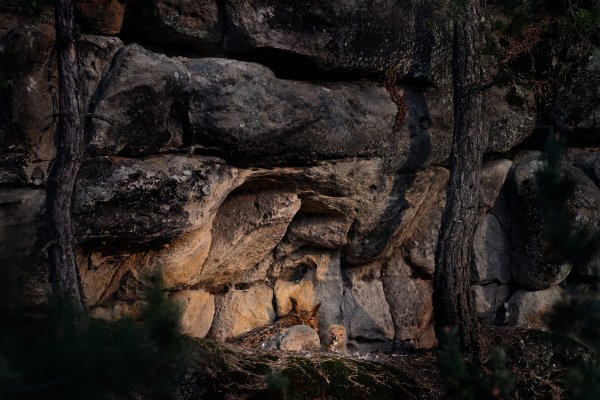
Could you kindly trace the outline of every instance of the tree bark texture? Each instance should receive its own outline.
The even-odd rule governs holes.
[[[479,192],[479,173],[486,141],[482,132],[483,120],[482,97],[477,88],[481,81],[481,71],[479,59],[480,48],[479,13],[478,0],[472,0],[466,7],[464,15],[455,19],[453,29],[453,53],[452,57],[454,117],[453,142],[450,160],[450,177],[445,208],[440,229],[436,253],[436,271],[434,279],[434,310],[437,327],[458,326],[464,345],[470,345],[477,335],[477,324],[470,301],[470,272],[472,257],[472,245],[477,216]]]
[[[76,178],[80,167],[83,151],[83,128],[81,122],[81,111],[78,86],[79,74],[76,46],[74,9],[72,0],[55,0],[55,26],[56,38],[55,43],[58,71],[58,100],[59,110],[57,131],[55,136],[56,156],[52,164],[48,178],[46,202],[51,243],[48,249],[50,265],[50,279],[53,286],[78,302],[82,302],[81,284],[79,279],[73,247],[72,218],[71,214],[72,198]]]

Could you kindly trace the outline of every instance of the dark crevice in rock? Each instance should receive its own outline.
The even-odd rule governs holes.
[[[360,80],[367,80],[377,82],[383,82],[383,73],[376,71],[368,72],[345,69],[324,69],[318,66],[316,62],[305,56],[289,51],[281,49],[263,47],[240,53],[229,53],[224,56],[241,61],[258,63],[271,69],[278,78],[287,80],[334,82]]]

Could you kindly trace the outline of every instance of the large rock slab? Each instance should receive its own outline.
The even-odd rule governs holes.
[[[544,320],[545,316],[553,310],[553,306],[562,300],[563,291],[559,286],[554,286],[544,290],[534,291],[518,290],[508,301],[508,314],[507,323],[511,326],[515,326],[530,329],[545,329],[546,325]]]
[[[158,46],[172,51],[177,50],[184,53],[194,52],[204,54],[221,50],[223,37],[224,19],[221,2],[210,0],[143,0],[132,2],[128,5],[127,15],[123,30],[124,35],[139,43],[148,43],[154,47]]]
[[[200,143],[211,143],[232,152],[238,159],[264,162],[270,160],[307,161],[328,158],[376,156],[393,145],[388,138],[396,111],[396,107],[382,86],[366,82],[362,83],[333,84],[325,86],[312,83],[278,79],[269,68],[256,64],[216,58],[191,60],[185,64],[192,76],[193,88],[189,114],[194,141]]]
[[[511,279],[510,265],[511,255],[510,241],[496,217],[492,214],[486,214],[483,219],[479,222],[475,230],[473,242],[473,270],[471,276],[472,282],[483,283],[489,283],[494,281],[502,283],[508,283]]]
[[[390,310],[395,329],[394,339],[401,341],[416,340],[427,332],[433,313],[433,290],[431,281],[414,276],[410,268],[399,255],[387,261],[382,272],[383,287]]]
[[[553,101],[550,107],[549,114],[561,132],[569,132],[569,143],[590,146],[600,146],[600,106],[597,100],[600,96],[600,56],[597,50],[590,53],[587,63],[582,63],[576,71],[569,77],[565,83],[557,87],[553,97]]]
[[[345,271],[349,284],[344,291],[344,314],[349,338],[354,339],[379,340],[384,341],[394,339],[394,326],[390,312],[390,308],[387,302],[380,273],[381,265],[376,262],[363,266],[350,268]]]
[[[302,204],[297,194],[273,191],[256,193],[235,193],[226,199],[220,207],[213,223],[211,232],[213,238],[210,252],[202,270],[201,283],[215,287],[225,284],[235,279],[235,275],[241,275],[249,270],[270,253],[282,239],[292,219]]]
[[[115,35],[120,33],[125,14],[126,4],[126,0],[76,0],[74,2],[77,15],[84,25],[84,29],[96,34],[103,35]]]
[[[160,150],[174,149],[184,145],[186,106],[191,84],[188,73],[181,62],[146,50],[137,45],[128,45],[118,52],[100,87],[90,108],[90,117],[86,126],[86,135],[88,139],[87,152],[92,155],[106,155],[123,154],[130,155],[156,153]]]
[[[239,184],[237,170],[222,163],[218,159],[165,155],[145,159],[101,158],[89,159],[83,166],[78,178],[74,195],[74,231],[82,252],[80,269],[101,273],[98,269],[102,259],[109,255],[111,268],[125,272],[125,266],[140,269],[161,265],[167,286],[193,284],[198,277],[211,245],[211,225],[218,208],[229,192]],[[95,279],[90,276],[90,284],[96,286]]]
[[[513,204],[514,210],[511,236],[514,255],[511,265],[511,271],[514,278],[522,285],[537,290],[547,288],[564,280],[572,268],[557,251],[550,251],[545,244],[544,233],[544,222],[540,213],[540,202],[545,201],[539,198],[535,174],[544,165],[539,154],[531,154],[515,163],[513,181]],[[600,189],[584,173],[573,167],[563,163],[561,167],[562,173],[568,174],[575,184],[575,189],[568,199],[566,209],[568,225],[564,229],[574,229],[579,226],[588,225],[594,227],[600,226]]]
[[[510,293],[510,289],[508,285],[501,285],[496,283],[492,283],[487,285],[475,285],[471,286],[471,292],[474,302],[474,310],[477,315],[484,323],[493,324],[496,318],[496,313],[503,307],[505,302],[508,298]]]
[[[236,290],[220,295],[216,296],[215,303],[216,309],[213,324],[207,336],[222,342],[229,338],[235,337],[259,327],[265,326],[273,322],[275,318],[275,312],[272,305],[273,293],[272,289],[263,284],[254,286],[244,290]]]
[[[268,55],[267,51],[273,52],[273,56],[288,57],[303,62],[307,66],[318,70],[357,71],[362,73],[376,71],[397,70],[407,74],[411,64],[413,45],[414,17],[410,7],[402,7],[399,2],[388,0],[380,0],[373,2],[352,1],[308,2],[274,2],[262,0],[231,0],[226,2],[226,9],[230,22],[226,35],[226,49],[232,52],[250,52],[264,49],[262,53]]]
[[[204,338],[210,330],[215,312],[215,304],[214,295],[202,290],[182,290],[172,294],[171,298],[180,303],[183,307],[183,311],[181,321],[183,333],[196,338]]]
[[[0,39],[0,46],[3,50],[3,60],[11,65],[2,76],[3,83],[0,87],[0,184],[18,186],[40,185],[44,181],[47,171],[48,162],[54,158],[55,152],[53,140],[55,125],[51,93],[48,89],[56,84],[55,75],[48,76],[47,62],[50,58],[54,41],[54,30],[52,25],[41,25],[32,26],[27,25],[12,30]]]

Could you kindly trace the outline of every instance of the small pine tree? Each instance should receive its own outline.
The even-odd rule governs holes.
[[[437,354],[438,367],[446,382],[446,398],[456,400],[478,400],[507,398],[515,381],[506,367],[506,355],[502,349],[494,349],[489,365],[490,373],[488,380],[484,378],[478,365],[471,364],[466,361],[461,350],[461,343],[458,333],[458,329],[455,327],[450,329],[446,329],[440,339],[440,348]]]
[[[544,166],[537,174],[537,182],[543,206],[541,211],[545,224],[545,238],[552,248],[559,252],[567,263],[572,264],[575,271],[587,265],[600,252],[600,228],[588,226],[580,226],[569,228],[569,223],[565,212],[568,200],[575,188],[572,178],[561,171],[560,166],[565,139],[556,133],[548,137],[546,145],[546,158]],[[600,298],[598,294],[598,287],[586,294],[576,293],[572,287],[567,287],[566,294],[561,302],[555,306],[553,311],[547,318],[548,325],[553,331],[565,334],[587,345],[596,355],[600,357]],[[595,362],[581,364],[569,371],[565,379],[565,394],[568,399],[583,400],[600,398],[600,366]],[[596,270],[596,286],[598,286],[600,275]]]
[[[168,298],[159,275],[152,275],[145,280],[143,320],[140,324],[128,318],[108,322],[91,318],[71,299],[54,291],[49,297],[43,312],[30,317],[15,315],[10,318],[4,318],[5,325],[0,333],[0,399],[104,399],[144,394],[153,398],[167,398],[173,396],[179,379],[189,366],[192,356],[187,339],[179,333],[181,310],[179,306]],[[2,307],[5,312],[11,308]]]

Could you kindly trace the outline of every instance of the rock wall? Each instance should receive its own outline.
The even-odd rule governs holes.
[[[393,0],[327,2],[250,0],[202,1],[76,1],[82,34],[78,44],[83,79],[80,90],[85,109],[86,156],[77,181],[74,204],[77,261],[87,304],[95,316],[106,318],[134,315],[140,306],[141,275],[160,266],[171,294],[185,306],[183,326],[190,335],[223,340],[267,324],[290,310],[290,296],[307,309],[320,302],[321,336],[330,324],[344,324],[355,347],[386,348],[393,339],[424,348],[434,345],[432,301],[435,244],[445,202],[452,129],[452,97],[449,64],[451,39],[447,20],[425,1],[406,9]],[[532,84],[518,80],[486,90],[486,128],[489,144],[481,180],[480,217],[473,246],[474,266],[472,277],[476,313],[486,323],[541,327],[540,314],[561,296],[559,285],[571,271],[544,248],[535,181],[541,154],[521,143],[533,134],[538,113]],[[0,89],[0,257],[29,288],[22,301],[36,302],[44,295],[44,183],[53,154],[55,76],[51,74],[53,31],[49,16],[27,17],[3,11],[0,47],[5,54],[18,49],[19,58]],[[570,149],[563,169],[574,177],[578,187],[568,209],[572,220],[600,226],[600,127],[598,120],[599,61],[591,57],[555,100],[557,126],[585,138],[586,148]],[[400,112],[382,79],[390,71],[395,72],[408,109],[407,119],[398,121]],[[495,79],[500,61],[487,54],[484,65],[487,79]]]

